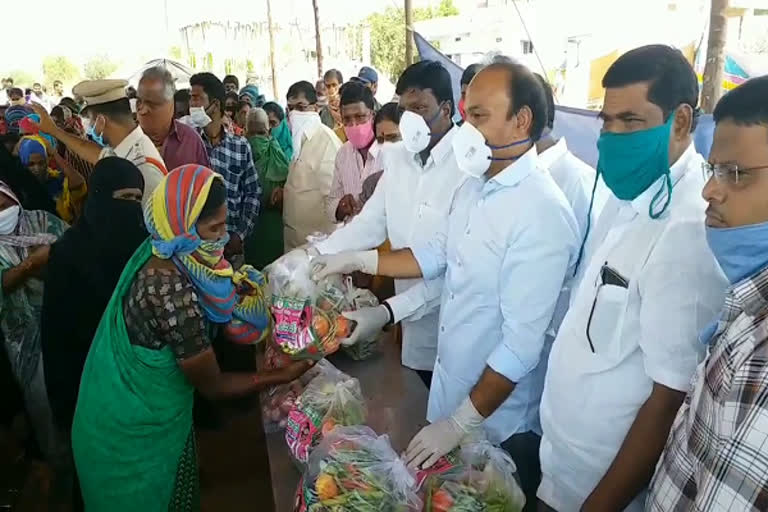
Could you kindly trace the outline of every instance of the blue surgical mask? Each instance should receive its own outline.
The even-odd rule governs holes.
[[[103,134],[96,134],[93,124],[92,124],[87,128],[86,134],[95,142],[104,148],[106,145],[103,138]]]
[[[768,265],[768,222],[730,228],[722,228],[706,227],[706,236],[708,244],[717,261],[731,284],[735,284],[754,274]]]

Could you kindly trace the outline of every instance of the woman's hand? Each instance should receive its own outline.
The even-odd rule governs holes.
[[[314,366],[315,362],[310,360],[304,360],[291,363],[291,364],[286,367],[279,370],[281,378],[285,378],[285,382],[290,382],[296,380]]]
[[[270,200],[271,200],[271,205],[274,206],[279,206],[283,201],[283,188],[281,187],[276,187],[272,192]]]

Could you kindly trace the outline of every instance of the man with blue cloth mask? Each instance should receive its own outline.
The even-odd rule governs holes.
[[[582,249],[578,274],[580,281],[572,295],[571,304],[553,344],[540,409],[543,434],[540,452],[543,478],[537,494],[544,510],[571,511],[643,511],[647,487],[704,348],[698,340],[699,331],[717,314],[727,283],[707,245],[702,219],[706,205],[701,196],[703,158],[696,152],[691,137],[697,120],[698,82],[694,70],[679,50],[663,45],[649,45],[627,52],[608,69],[602,83],[605,89],[597,170],[612,193]]]
[[[692,389],[679,411],[652,484],[646,509],[651,512],[674,510],[765,510],[768,475],[766,468],[766,447],[768,441],[768,272],[768,110],[768,75],[748,81],[725,95],[714,109],[716,125],[711,153],[704,170],[709,178],[702,194],[709,204],[706,214],[707,241],[730,283],[722,310],[710,326],[701,333],[700,340],[708,346],[708,357],[698,367]]]

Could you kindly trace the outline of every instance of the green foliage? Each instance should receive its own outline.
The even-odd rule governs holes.
[[[182,56],[182,50],[179,46],[175,45],[169,48],[168,53],[169,57],[173,59],[178,61],[181,60]]]
[[[375,67],[382,72],[387,74],[394,81],[405,68],[405,14],[402,8],[389,7],[382,13],[375,13],[368,17],[368,23],[371,28],[371,44],[372,60]],[[417,8],[413,10],[413,21],[416,22],[439,17],[458,15],[459,12],[452,0],[442,0],[437,7]]]
[[[106,78],[116,71],[119,66],[110,59],[107,55],[98,55],[90,58],[83,66],[83,73],[86,78],[90,80],[97,80]]]
[[[44,58],[42,66],[44,77],[44,82],[51,86],[55,80],[60,80],[64,83],[70,83],[79,77],[79,69],[65,56],[48,56]]]
[[[24,70],[12,70],[8,72],[0,72],[0,77],[9,77],[13,78],[14,82],[14,87],[24,88],[27,87],[31,87],[34,82],[38,81],[34,74]]]

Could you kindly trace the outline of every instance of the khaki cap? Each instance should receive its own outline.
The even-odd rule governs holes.
[[[74,95],[82,96],[86,104],[83,111],[91,106],[112,102],[127,97],[125,89],[128,85],[128,81],[120,79],[105,79],[101,80],[91,80],[83,81],[74,86],[72,90]]]

